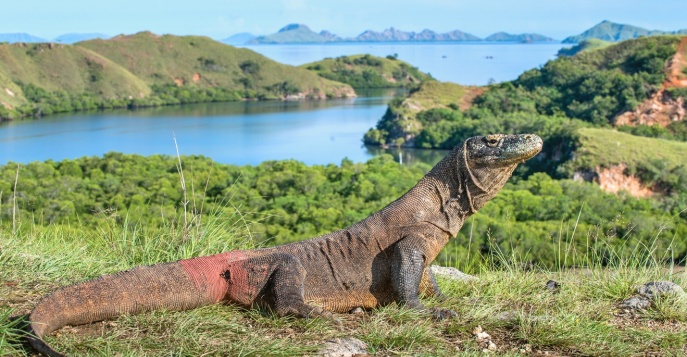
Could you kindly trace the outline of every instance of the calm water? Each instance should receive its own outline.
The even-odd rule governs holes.
[[[381,44],[370,43],[366,44],[297,45],[265,45],[243,46],[279,62],[294,65],[300,65],[320,60],[324,58],[367,53],[373,55],[383,57],[389,55],[398,54],[398,58],[407,62],[441,81],[447,81],[467,85],[486,85],[492,80],[498,82],[516,79],[522,72],[539,66],[554,58],[559,49],[571,45],[558,43],[535,43],[529,44],[476,42],[474,43],[437,43],[433,44],[411,43]]]
[[[384,112],[390,96],[380,97],[361,97],[356,99],[300,102],[254,102],[212,103],[127,111],[114,111],[56,116],[38,120],[18,122],[0,126],[0,165],[11,161],[24,163],[37,160],[58,160],[103,154],[112,151],[145,155],[156,154],[176,155],[175,136],[181,155],[202,154],[222,163],[243,164],[257,164],[263,161],[295,158],[308,164],[340,163],[345,157],[358,162],[365,161],[375,154],[362,147],[361,140],[363,133],[375,125]]]
[[[145,155],[158,154],[175,155],[174,136],[182,155],[205,155],[219,162],[235,164],[257,164],[266,160],[295,159],[310,164],[340,163],[344,157],[360,163],[385,151],[378,148],[367,148],[361,145],[362,135],[381,118],[394,92],[371,92],[357,99],[301,102],[261,102],[215,103],[126,111],[113,111],[69,114],[0,125],[0,163],[71,159],[84,156],[100,155],[112,151]],[[297,65],[329,57],[362,53],[384,56],[395,53],[402,59],[441,80],[467,84],[486,84],[490,79],[501,81],[514,79],[525,70],[539,66],[555,56],[561,44],[405,44],[390,44],[251,46],[250,48],[280,62]],[[397,159],[405,163],[438,161],[446,152],[415,150],[391,151]]]

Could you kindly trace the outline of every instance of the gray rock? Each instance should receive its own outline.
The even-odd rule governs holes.
[[[636,295],[622,301],[619,306],[621,309],[630,310],[646,309],[651,305],[651,301],[647,297],[641,296]]]
[[[552,293],[558,293],[560,289],[561,284],[553,280],[549,280],[546,284],[547,289]]]
[[[357,307],[349,311],[350,314],[364,314],[365,312],[361,307]]]
[[[514,322],[518,320],[519,316],[519,312],[514,310],[509,310],[511,311],[505,311],[500,313],[496,316],[496,320],[500,321],[509,322]]]
[[[455,280],[471,281],[476,280],[480,280],[476,277],[471,275],[466,274],[455,268],[449,267],[444,267],[436,265],[431,265],[430,268],[432,272],[436,275],[443,276]]]
[[[351,357],[361,355],[368,355],[367,347],[368,347],[366,343],[358,339],[350,337],[343,338],[336,338],[325,341],[325,345],[323,349],[318,352],[318,355],[329,357]]]
[[[684,290],[678,285],[672,282],[668,281],[656,281],[652,282],[649,282],[641,286],[637,289],[637,293],[647,298],[652,300],[663,296],[670,295],[685,296]]]

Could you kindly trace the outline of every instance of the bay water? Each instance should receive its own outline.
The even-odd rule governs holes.
[[[176,155],[177,146],[181,155],[205,155],[220,163],[255,165],[267,160],[295,159],[310,164],[339,164],[345,157],[358,163],[387,151],[406,164],[419,161],[434,164],[445,152],[418,150],[385,150],[362,146],[362,137],[383,115],[395,91],[361,91],[358,98],[321,101],[291,102],[272,101],[259,102],[210,103],[131,110],[116,110],[55,115],[39,119],[0,124],[0,164],[11,162],[26,163],[34,161],[73,159],[84,156],[99,156],[111,151],[144,155],[159,154]],[[553,58],[563,44],[492,44],[486,43],[464,44],[365,44],[249,46],[253,50],[282,63],[298,65],[329,57],[367,53],[378,56],[395,55],[442,81],[482,85],[492,81],[512,80],[525,70],[539,66]]]
[[[554,59],[559,49],[569,45],[556,42],[526,43],[482,42],[455,42],[425,43],[401,42],[399,43],[368,43],[316,45],[261,45],[243,46],[281,63],[298,66],[328,58],[334,58],[345,55],[366,54],[382,57],[397,55],[398,59],[407,62],[421,71],[430,74],[437,80],[452,82],[464,85],[483,85],[516,79],[524,71],[540,66],[550,59]]]

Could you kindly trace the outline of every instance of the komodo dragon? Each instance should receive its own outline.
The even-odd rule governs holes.
[[[468,216],[472,215],[499,192],[518,164],[536,155],[542,149],[542,139],[535,135],[498,135],[471,137],[453,150],[404,195],[378,212],[347,228],[312,239],[275,247],[242,251],[235,251],[136,268],[62,288],[42,299],[29,315],[30,342],[37,351],[50,356],[61,356],[42,340],[44,336],[67,325],[79,325],[112,318],[122,314],[131,314],[158,309],[185,310],[220,302],[229,302],[247,306],[259,305],[271,308],[277,315],[324,316],[334,319],[332,312],[347,312],[355,308],[371,308],[393,302],[428,312],[439,318],[450,317],[454,312],[442,308],[426,309],[419,299],[420,293],[427,296],[441,295],[429,266],[451,237],[456,235]]]

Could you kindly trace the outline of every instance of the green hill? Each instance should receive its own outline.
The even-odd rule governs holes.
[[[144,97],[150,93],[150,88],[141,80],[122,67],[99,54],[85,48],[66,45],[40,43],[38,44],[11,44],[0,45],[0,71],[6,79],[15,83],[32,84],[40,87],[48,91],[63,91],[73,93],[86,93],[97,94],[106,98]]]
[[[578,35],[568,37],[561,42],[566,43],[579,43],[585,40],[594,39],[598,39],[611,42],[617,42],[647,36],[652,36],[670,34],[684,34],[686,30],[680,30],[672,32],[668,32],[655,30],[649,30],[639,27],[631,25],[615,23],[607,20],[605,20],[600,23],[585,31]]]
[[[320,99],[356,95],[350,86],[323,78],[307,70],[278,63],[247,49],[239,49],[202,37],[158,36],[148,32],[127,36],[119,36],[108,40],[96,39],[71,45],[42,43],[36,44],[0,44],[0,120],[87,109],[148,106],[200,102],[240,100],[249,98],[262,99]]]
[[[597,167],[608,167],[623,164],[632,173],[649,169],[651,165],[660,165],[660,169],[666,172],[670,172],[685,164],[685,158],[687,158],[687,142],[682,142],[637,136],[609,129],[595,128],[583,128],[578,131],[578,143],[575,158],[566,164],[568,168],[576,171],[581,170],[593,170]]]
[[[220,43],[206,37],[190,36],[181,37],[169,35],[159,36],[146,31],[130,36],[118,36],[108,40],[95,40],[77,43],[76,46],[89,49],[102,55],[123,66],[150,85],[170,85],[189,86],[197,88],[208,88],[221,87],[229,90],[244,91],[252,91],[274,97],[299,94],[305,97],[338,97],[355,95],[352,89],[346,85],[324,79],[306,70],[278,63],[248,49],[237,48]]]
[[[4,108],[9,110],[26,102],[20,87],[15,84],[11,79],[0,70],[0,108]]]
[[[364,55],[343,56],[335,58],[329,58],[319,61],[302,65],[301,67],[317,73],[321,77],[348,84],[355,88],[382,88],[405,87],[416,87],[423,81],[431,80],[431,76],[421,72],[415,67],[392,56],[382,58],[366,54]]]
[[[542,155],[522,166],[521,174],[543,171],[556,178],[572,177],[576,171],[604,166],[613,158],[619,157],[616,163],[624,163],[631,172],[640,172],[643,180],[650,183],[659,180],[669,191],[682,185],[683,169],[676,169],[680,157],[687,157],[687,151],[677,149],[678,143],[634,136],[605,129],[599,136],[600,145],[614,151],[612,155],[605,152],[589,151],[593,147],[587,139],[600,132],[580,130],[587,127],[608,128],[617,116],[645,104],[661,92],[673,69],[665,65],[676,55],[679,36],[662,36],[637,39],[594,50],[583,51],[572,57],[563,57],[550,61],[542,67],[525,72],[517,80],[469,90],[454,84],[425,83],[407,96],[394,100],[376,126],[365,134],[364,143],[374,145],[399,145],[411,147],[449,149],[468,137],[496,132],[514,133],[533,132],[543,137],[545,143]],[[658,136],[678,140],[687,137],[687,120],[672,121],[666,128],[636,127],[618,129],[648,136]],[[635,154],[616,149],[619,142],[627,142],[625,148],[634,147],[644,150],[642,155]],[[673,90],[673,97],[685,96],[684,91]],[[662,156],[662,152],[676,153],[669,159]]]
[[[7,119],[14,119],[26,116],[37,116],[60,112],[118,106],[126,107],[127,103],[151,96],[151,88],[140,79],[121,66],[98,54],[85,48],[67,45],[42,43],[34,44],[0,44],[0,121]]]
[[[536,117],[542,116],[562,117],[581,120],[595,126],[609,125],[617,115],[636,107],[659,89],[666,78],[666,62],[675,55],[680,38],[675,36],[646,37],[591,51],[585,51],[573,57],[562,57],[548,62],[543,67],[526,71],[517,80],[485,87],[471,102],[470,110],[459,110],[458,106],[448,107],[446,103],[436,103],[434,98],[450,95],[453,91],[437,90],[432,83],[427,83],[407,97],[396,100],[390,104],[389,111],[379,122],[377,128],[378,132],[366,139],[367,144],[383,144],[398,143],[398,138],[404,138],[405,145],[428,147],[449,147],[461,136],[455,127],[449,131],[445,123],[475,120],[501,122],[494,128],[508,129],[503,126],[504,120],[496,119],[520,113]],[[415,140],[422,132],[435,130],[443,133],[431,141]],[[458,93],[451,99],[456,103],[464,99]],[[456,85],[447,85],[451,87],[460,88]]]
[[[582,52],[596,49],[603,48],[613,43],[611,42],[605,41],[593,38],[593,39],[582,40],[577,44],[571,47],[563,48],[558,51],[557,56],[566,56],[570,57]]]

